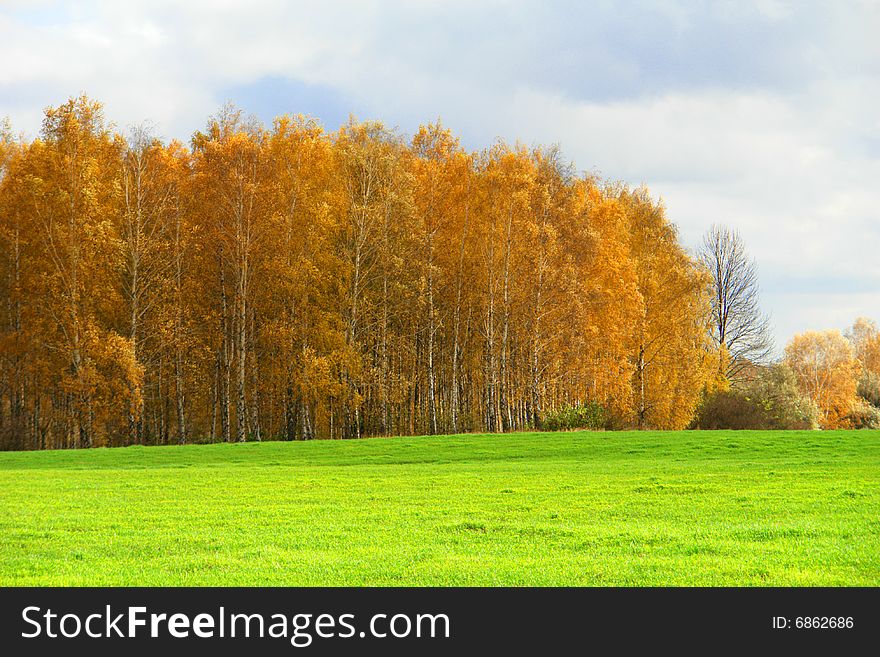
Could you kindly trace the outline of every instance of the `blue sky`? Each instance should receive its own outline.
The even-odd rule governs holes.
[[[33,137],[38,132],[43,108],[83,91],[106,103],[106,115],[122,128],[150,119],[163,137],[187,140],[226,99],[266,120],[285,112],[312,114],[333,130],[353,112],[360,118],[378,118],[411,134],[420,123],[440,118],[472,149],[484,148],[497,138],[558,145],[577,168],[635,184],[645,183],[661,198],[690,248],[713,222],[739,228],[760,267],[764,306],[772,314],[779,351],[794,332],[830,327],[845,328],[858,315],[880,317],[880,2],[739,1],[571,2],[433,1],[397,2],[284,2],[280,0],[97,1],[73,2],[6,0],[0,6],[0,116],[9,115],[15,129]]]

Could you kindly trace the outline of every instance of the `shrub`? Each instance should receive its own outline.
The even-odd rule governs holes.
[[[746,386],[746,394],[763,408],[766,415],[765,429],[819,429],[820,411],[816,403],[800,391],[795,373],[786,364],[776,364],[763,369],[755,380]]]
[[[794,373],[786,365],[774,365],[762,369],[754,380],[730,390],[721,390],[707,395],[699,408],[693,424],[694,428],[711,429],[818,429],[819,409],[813,401],[800,392]]]
[[[541,425],[542,430],[553,431],[583,429],[600,429],[605,427],[607,420],[606,410],[599,404],[595,402],[589,402],[585,404],[572,406],[566,405],[548,412],[543,419]]]
[[[708,394],[698,410],[694,423],[695,428],[706,429],[763,429],[767,423],[766,414],[762,408],[739,391],[731,390],[722,390]]]

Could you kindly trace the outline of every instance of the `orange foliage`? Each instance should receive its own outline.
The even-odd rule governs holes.
[[[785,348],[785,360],[797,377],[800,389],[814,400],[822,415],[820,425],[826,429],[846,427],[846,418],[855,400],[858,377],[861,371],[861,366],[850,343],[836,330],[827,330],[822,332],[811,331],[795,336]]]
[[[200,440],[297,439],[541,427],[542,418],[560,406],[599,402],[619,426],[679,428],[688,424],[701,391],[713,383],[707,341],[705,275],[683,248],[663,208],[645,189],[633,190],[576,174],[555,149],[498,143],[479,153],[466,153],[453,133],[439,124],[422,126],[409,143],[380,123],[351,121],[330,135],[307,116],[280,116],[269,129],[227,105],[190,142],[163,144],[142,130],[123,140],[104,123],[100,104],[80,97],[48,111],[40,139],[21,145],[0,129],[0,292],[5,303],[0,321],[0,406],[3,446],[33,448]]]

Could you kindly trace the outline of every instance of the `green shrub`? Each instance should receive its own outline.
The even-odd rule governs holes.
[[[819,429],[820,410],[813,400],[801,392],[794,373],[786,364],[777,364],[762,369],[758,376],[745,387],[745,394],[759,404],[766,414],[765,429]]]
[[[811,399],[800,392],[794,373],[785,365],[779,364],[763,368],[754,380],[741,384],[736,389],[709,394],[703,401],[692,424],[694,428],[709,429],[818,429],[819,409]]]
[[[589,402],[585,404],[572,406],[566,405],[548,412],[542,420],[541,426],[542,430],[553,431],[583,429],[600,429],[605,427],[607,420],[606,410],[599,404],[595,402]]]
[[[748,398],[743,393],[733,390],[721,391],[710,394],[706,397],[698,410],[694,423],[695,428],[706,429],[758,429],[765,428],[768,423],[767,414],[761,406]]]

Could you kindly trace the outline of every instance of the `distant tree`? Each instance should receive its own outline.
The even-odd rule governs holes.
[[[8,117],[0,118],[0,180],[2,180],[8,162],[13,154],[16,144],[12,131],[11,125]]]
[[[719,351],[719,373],[731,381],[738,380],[751,363],[765,363],[773,348],[769,317],[760,309],[757,264],[747,254],[743,241],[738,232],[723,226],[712,226],[705,235],[698,256],[710,272],[712,289],[711,302],[711,335]]]
[[[856,427],[873,427],[874,421],[874,412],[867,406],[873,406],[876,411],[880,406],[880,331],[874,321],[864,317],[858,317],[845,334],[853,348],[855,355],[862,367],[862,372],[857,385],[857,393],[859,400],[850,416],[851,424]]]
[[[880,331],[874,321],[864,317],[858,317],[845,335],[852,345],[856,355],[865,370],[880,375]]]
[[[823,428],[838,428],[847,424],[846,419],[856,398],[857,382],[862,369],[850,343],[836,329],[819,332],[807,332],[792,338],[785,350],[785,360],[797,377],[801,390],[812,398],[818,406],[822,415],[820,423]]]

